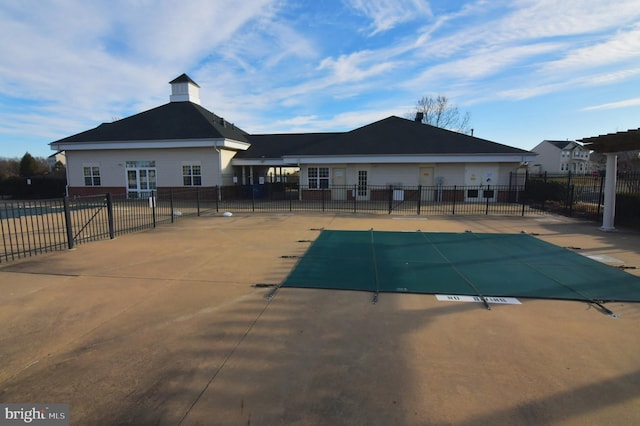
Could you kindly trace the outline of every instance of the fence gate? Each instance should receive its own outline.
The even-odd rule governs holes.
[[[103,195],[77,198],[74,199],[64,198],[64,209],[68,246],[70,248],[77,244],[88,241],[93,241],[106,238],[114,238],[113,216],[113,212],[110,194]]]

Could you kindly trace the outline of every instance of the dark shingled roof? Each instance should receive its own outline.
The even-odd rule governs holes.
[[[339,134],[316,143],[302,146],[288,153],[292,155],[371,155],[436,154],[527,154],[531,152],[494,142],[401,118],[392,116],[346,133]]]
[[[279,158],[294,151],[336,136],[342,133],[292,133],[290,134],[265,134],[249,135],[248,138],[251,145],[249,149],[239,152],[234,158],[252,159],[261,158]]]
[[[58,140],[52,143],[123,141],[193,139],[216,139],[225,138],[248,143],[247,133],[197,104],[190,102],[171,102],[153,109],[110,123],[104,123],[93,129]]]

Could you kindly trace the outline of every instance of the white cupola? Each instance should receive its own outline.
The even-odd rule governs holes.
[[[191,102],[200,105],[199,90],[200,86],[196,83],[186,74],[183,74],[170,82],[172,89],[170,97],[170,102]]]

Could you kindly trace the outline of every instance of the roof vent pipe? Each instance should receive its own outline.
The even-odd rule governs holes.
[[[415,121],[415,122],[420,123],[422,123],[424,117],[424,113],[422,112],[416,112]]]

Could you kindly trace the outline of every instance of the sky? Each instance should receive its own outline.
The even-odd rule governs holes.
[[[407,118],[421,97],[444,95],[463,113],[469,112],[476,137],[529,150],[543,140],[572,140],[640,127],[640,8],[634,0],[550,0],[173,0],[2,0],[0,10],[0,157],[21,157],[26,152],[43,157],[53,154],[48,143],[169,102],[170,81],[185,72],[200,85],[201,105],[250,133],[274,133],[348,131],[392,115]]]

